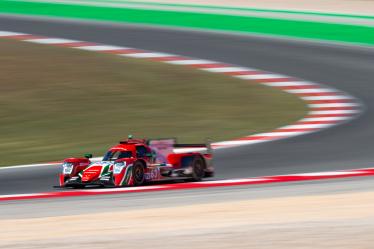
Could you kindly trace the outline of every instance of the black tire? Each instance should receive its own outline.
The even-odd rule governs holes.
[[[205,166],[204,162],[200,157],[196,157],[193,161],[192,166],[192,180],[195,181],[201,181],[205,174]]]
[[[138,161],[134,163],[132,171],[133,183],[134,181],[134,186],[139,186],[144,185],[145,181],[145,177],[144,172],[145,172],[145,168],[143,163],[139,161]]]

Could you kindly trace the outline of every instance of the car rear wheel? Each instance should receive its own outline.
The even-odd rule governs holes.
[[[195,181],[201,181],[205,174],[204,168],[205,170],[205,168],[203,160],[201,158],[197,157],[198,158],[195,158],[192,164],[192,180]]]
[[[133,166],[132,176],[133,178],[134,186],[139,186],[144,184],[145,180],[144,172],[145,167],[144,167],[143,163],[139,162],[135,162],[135,164]]]

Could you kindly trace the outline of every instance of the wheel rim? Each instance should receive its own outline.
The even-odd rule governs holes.
[[[143,178],[143,168],[141,166],[137,166],[135,169],[134,175],[135,181],[139,183],[140,182],[142,182]]]

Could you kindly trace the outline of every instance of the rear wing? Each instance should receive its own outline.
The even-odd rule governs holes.
[[[198,152],[210,154],[212,153],[211,143],[209,142],[205,143],[207,144],[174,144],[174,151],[175,153],[192,152]]]
[[[168,155],[174,153],[178,153],[199,152],[205,154],[210,154],[212,153],[212,149],[209,141],[205,144],[178,144],[176,139],[174,138],[166,138],[162,139],[149,139],[147,142],[148,146],[156,153],[156,161],[161,162],[165,162],[167,158]]]

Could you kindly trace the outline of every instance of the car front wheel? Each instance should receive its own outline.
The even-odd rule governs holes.
[[[132,174],[134,186],[138,186],[143,185],[145,181],[145,177],[144,174],[145,172],[143,163],[139,162],[135,162],[134,166],[133,164],[133,169]]]

